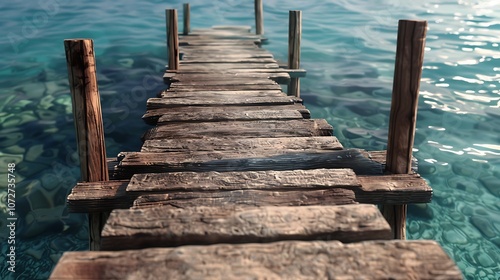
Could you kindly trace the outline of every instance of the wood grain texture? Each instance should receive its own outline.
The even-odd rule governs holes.
[[[214,113],[231,112],[235,112],[249,110],[266,110],[270,108],[285,110],[298,110],[306,119],[310,118],[310,112],[301,104],[294,103],[296,104],[287,104],[272,106],[260,105],[238,106],[237,105],[231,106],[186,106],[171,108],[166,108],[148,109],[142,118],[146,123],[151,124],[156,124],[159,118],[163,115],[175,110],[176,113],[190,113],[199,112],[200,114],[208,110]]]
[[[333,132],[333,128],[323,119],[304,119],[302,120],[288,120],[244,121],[221,122],[217,123],[212,122],[198,123],[178,123],[166,124],[150,129],[144,136],[142,140],[183,138],[204,138],[208,137],[229,138],[246,138],[295,137],[318,136],[332,136]]]
[[[64,254],[52,273],[50,279],[154,279],[311,279],[436,279],[457,280],[462,279],[461,272],[435,241],[370,241],[358,243],[343,244],[338,241],[285,241],[263,244],[221,244],[206,246],[184,246],[176,248],[151,248],[140,250],[130,250],[115,252],[68,252]]]
[[[290,105],[303,102],[302,100],[294,97],[254,97],[236,96],[232,98],[223,98],[225,97],[206,99],[193,97],[177,98],[150,98],[147,102],[147,109],[150,110],[160,108],[167,108],[185,106],[259,106]],[[258,87],[250,90],[260,90],[260,88]],[[212,91],[217,90],[222,90],[219,88],[217,89],[211,89]],[[234,88],[227,88],[227,90],[234,90]],[[277,90],[274,87],[273,90]]]
[[[158,120],[157,124],[158,126],[170,123],[179,122],[213,122],[236,121],[251,121],[274,120],[286,120],[303,119],[303,115],[297,110],[260,110],[240,111],[212,113],[211,110],[206,110],[203,115],[198,112],[188,113],[178,113],[172,112],[164,115]]]
[[[275,170],[280,171],[301,169],[308,170],[322,168],[348,168],[353,169],[358,175],[378,175],[382,174],[382,165],[365,158],[358,150],[340,150],[342,151],[304,152],[293,152],[282,154],[277,150],[274,156],[270,153],[254,157],[242,156],[241,152],[230,153],[231,151],[194,153],[190,156],[183,153],[176,159],[175,153],[137,153],[129,152],[120,154],[121,160],[115,171],[118,178],[124,179],[131,178],[132,174],[189,171],[199,172],[212,171],[258,171]]]
[[[78,151],[80,163],[81,180],[89,182],[109,180],[108,167],[106,156],[106,149],[104,139],[104,132],[100,99],[97,81],[93,41],[89,39],[70,39],[64,41],[70,88],[72,99],[72,104],[76,133]],[[100,246],[100,233],[107,217],[108,213],[90,213],[89,220],[90,250],[99,250]]]
[[[342,204],[355,202],[377,204],[416,203],[426,203],[430,201],[432,196],[432,190],[422,178],[414,174],[409,174],[374,176],[355,176],[351,170],[339,169],[316,169],[312,170],[227,172],[179,172],[138,174],[134,175],[130,181],[116,181],[85,183],[79,183],[72,189],[72,193],[68,197],[68,209],[73,212],[94,212],[98,211],[129,208],[137,197],[148,194],[163,194],[207,192],[212,193],[225,191],[246,190],[260,190],[265,191],[272,196],[273,192],[297,191],[299,198],[294,202],[298,205],[312,205],[314,197],[309,191],[333,189],[343,189],[337,192],[343,194],[343,198],[335,200],[325,197],[319,198],[332,204]],[[171,200],[174,196],[157,196],[146,201],[151,205],[154,203],[180,205],[176,202]],[[201,197],[193,193],[185,203],[200,205]],[[289,205],[290,201],[283,198],[281,204]],[[202,199],[214,206],[214,200]],[[277,196],[273,197],[272,203],[276,203]],[[206,194],[204,198],[210,197]]]
[[[140,152],[157,152],[155,153],[169,152],[222,151],[232,150],[233,151],[240,151],[243,153],[250,153],[249,156],[253,156],[257,155],[259,150],[266,153],[277,151],[290,151],[339,150],[344,149],[336,137],[323,137],[299,137],[277,138],[229,138],[222,141],[218,138],[188,139],[166,139],[148,140],[144,142]]]
[[[178,28],[178,24],[177,9],[166,9],[166,21],[167,39],[168,61],[168,69],[175,70],[179,69],[179,47]]]
[[[176,91],[175,88],[171,88],[163,91],[159,94],[159,97],[164,98],[206,98],[204,99],[211,98],[217,99],[228,98],[226,99],[237,97],[235,98],[239,98],[246,97],[244,98],[265,97],[286,97],[286,94],[280,90],[254,90],[232,91],[221,91],[211,90],[189,91]]]
[[[137,209],[113,210],[102,233],[102,246],[104,250],[116,250],[139,249],[149,247],[172,247],[184,245],[203,245],[223,243],[264,243],[287,240],[338,240],[345,243],[369,240],[378,240],[390,239],[391,235],[390,227],[378,210],[375,205],[359,205],[325,206],[283,207],[264,206],[259,208],[219,207],[195,207],[176,209],[161,207]]]
[[[289,26],[288,49],[288,69],[300,69],[300,47],[302,31],[302,16],[301,11],[289,11]],[[288,86],[288,94],[293,96],[300,97],[300,82],[298,78],[292,78]]]
[[[193,87],[195,88],[201,86],[211,86],[209,87],[220,85],[231,85],[235,86],[236,85],[240,86],[267,85],[277,85],[277,83],[271,80],[263,78],[257,79],[252,77],[248,78],[241,77],[241,78],[226,79],[220,80],[222,79],[212,80],[186,80],[179,82],[171,82],[169,89],[174,89],[182,87]],[[206,90],[205,88],[201,91]]]
[[[427,25],[427,21],[416,21],[400,20],[398,28],[398,37],[393,87],[388,140],[386,169],[390,172],[396,174],[403,174],[411,172],[412,164],[412,151],[413,147],[416,123],[420,80],[422,71]],[[400,239],[406,239],[406,221],[407,205],[392,205],[390,206],[383,206],[382,210],[392,227],[394,232],[394,237]]]

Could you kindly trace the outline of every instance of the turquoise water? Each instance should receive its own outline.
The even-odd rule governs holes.
[[[288,10],[303,10],[302,67],[308,70],[308,77],[302,80],[302,97],[315,118],[325,118],[335,127],[335,134],[345,146],[374,150],[384,149],[386,144],[398,19],[423,19],[429,22],[414,155],[419,161],[419,171],[434,189],[433,203],[410,207],[407,232],[411,239],[436,239],[458,265],[467,279],[498,279],[500,272],[500,52],[500,6],[497,1],[446,1],[346,0],[305,2],[301,1],[265,0],[265,34],[271,42],[266,46],[279,60],[286,61]],[[114,156],[121,151],[131,151],[140,149],[139,135],[148,128],[140,118],[145,109],[145,100],[162,88],[161,73],[166,60],[164,8],[182,8],[182,1],[131,1],[71,3],[51,0],[1,2],[0,71],[0,172],[4,181],[0,185],[1,257],[6,256],[7,211],[5,206],[7,163],[16,163],[17,264],[15,274],[10,273],[3,261],[0,279],[45,279],[62,253],[69,250],[85,250],[87,246],[86,216],[68,213],[64,206],[67,195],[79,177],[79,172],[63,44],[64,38],[94,38],[108,156]],[[253,25],[253,1],[198,1],[192,1],[192,27],[205,27],[213,25]]]

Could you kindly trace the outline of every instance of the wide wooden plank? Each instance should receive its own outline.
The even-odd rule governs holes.
[[[283,191],[295,190],[300,195],[316,190],[322,190],[335,188],[344,189],[338,193],[344,193],[344,203],[358,202],[376,204],[407,203],[426,203],[430,201],[432,196],[432,190],[427,184],[425,180],[416,175],[355,176],[350,170],[340,169],[318,169],[314,170],[230,172],[183,172],[136,174],[132,178],[129,183],[125,181],[119,183],[115,181],[90,183],[78,183],[72,190],[67,202],[69,210],[73,212],[95,212],[129,208],[137,197],[150,193],[159,194],[205,192],[244,190],[259,190],[266,191],[271,194],[275,191],[285,192]],[[300,203],[308,205],[312,196],[300,196]],[[156,197],[155,200],[163,204],[169,197]],[[190,199],[198,199],[197,203],[204,202],[198,196]],[[154,201],[150,199],[150,204]]]
[[[192,80],[176,81],[172,81],[169,88],[186,87],[186,86],[193,87],[204,86],[225,85],[239,86],[246,85],[277,85],[277,83],[272,80],[265,78],[259,78],[261,79],[253,78],[232,78],[234,79],[226,78],[223,79],[219,78],[218,79],[206,80],[195,80],[197,79]],[[279,90],[281,88],[275,87]]]
[[[372,241],[344,244],[338,241],[285,241],[262,244],[219,244],[207,246],[185,246],[173,248],[151,248],[140,250],[129,250],[114,252],[105,251],[97,252],[66,252],[59,261],[49,279],[212,279],[376,279],[438,279],[457,280],[462,279],[461,272],[436,242],[427,240],[411,241],[392,240],[394,241]]]
[[[306,118],[310,118],[310,112],[301,104],[285,104],[273,106],[267,106],[265,105],[261,106],[257,105],[253,106],[212,106],[208,107],[204,106],[187,106],[171,108],[166,108],[148,109],[142,118],[146,123],[151,124],[155,124],[161,116],[170,112],[173,110],[178,113],[184,112],[187,113],[197,112],[202,113],[208,109],[213,113],[222,112],[229,112],[249,110],[257,110],[261,109],[266,110],[270,108],[298,110]]]
[[[231,79],[233,77],[241,77],[259,79],[266,78],[264,79],[269,79],[279,84],[287,84],[290,80],[290,75],[285,71],[276,71],[267,73],[265,72],[260,73],[252,72],[244,72],[234,73],[228,72],[223,76],[227,76],[227,79]],[[218,73],[215,73],[209,70],[206,70],[209,72],[191,73],[178,74],[174,73],[165,73],[163,77],[165,83],[173,82],[177,81],[198,80],[220,80],[223,75]]]
[[[127,192],[138,192],[143,193],[154,192],[159,193],[182,192],[209,192],[239,190],[273,190],[277,191],[290,190],[300,190],[304,191],[318,189],[325,189],[333,187],[339,188],[342,187],[352,189],[361,187],[359,181],[353,171],[349,169],[313,169],[315,170],[263,171],[233,172],[183,172],[135,174],[126,188]]]
[[[223,57],[215,58],[217,57],[212,58],[210,57],[194,59],[196,58],[190,58],[186,57],[186,59],[184,59],[180,62],[182,66],[181,67],[188,64],[206,64],[211,63],[209,64],[228,63],[276,63],[276,59],[275,61],[274,58],[246,58],[242,57],[232,58],[221,58]]]
[[[211,52],[207,52],[201,53],[197,52],[193,52],[191,53],[184,53],[183,58],[183,59],[188,60],[196,60],[202,58],[225,59],[230,58],[234,59],[235,58],[247,58],[245,59],[252,58],[274,58],[274,56],[270,53],[266,52],[262,52],[240,53],[228,53],[216,52],[218,53]]]
[[[200,100],[199,98],[194,97],[178,98],[180,99],[172,98],[151,98],[147,100],[147,109],[149,110],[159,108],[164,108],[184,106],[245,106],[286,105],[290,105],[296,103],[302,103],[301,98],[289,97],[254,97],[252,98],[243,96],[230,98],[226,98],[222,97],[217,99],[213,98]],[[179,92],[179,89],[175,90]]]
[[[332,136],[333,132],[333,128],[323,119],[303,119],[301,120],[288,120],[242,121],[222,122],[216,123],[212,122],[198,123],[177,123],[165,124],[151,129],[143,136],[143,140],[160,139],[185,138],[225,137],[230,138],[240,138],[247,137],[251,138],[282,137],[328,136]]]
[[[358,175],[379,175],[383,172],[381,164],[367,159],[357,150],[342,150],[338,151],[324,151],[315,153],[307,152],[290,152],[282,154],[284,152],[277,151],[274,155],[270,152],[259,157],[242,157],[242,153],[238,151],[233,153],[229,151],[219,152],[211,152],[195,153],[191,156],[184,153],[179,153],[177,159],[175,153],[150,153],[128,152],[119,154],[121,160],[115,170],[116,176],[123,179],[131,178],[133,174],[146,173],[154,173],[184,171],[204,172],[207,171],[254,171],[277,170],[279,171],[301,169],[307,170],[323,168],[348,168],[353,169]]]
[[[391,229],[375,205],[357,205],[327,206],[281,207],[266,206],[258,208],[238,207],[194,207],[178,209],[162,207],[135,209],[113,210],[102,232],[102,250],[116,250],[139,249],[149,247],[172,247],[184,245],[202,245],[224,243],[265,243],[286,240],[338,240],[345,243],[369,240],[385,240],[391,238]]]
[[[259,69],[278,69],[279,65],[276,63],[215,63],[193,64],[181,64],[180,68],[184,71],[194,69],[198,71],[203,70],[209,70],[218,71],[223,70],[244,69],[252,69],[250,70]]]
[[[162,116],[158,121],[157,125],[162,125],[170,123],[179,122],[213,122],[236,121],[249,121],[272,120],[286,120],[303,119],[303,115],[297,110],[262,110],[240,111],[213,113],[208,110],[203,114],[199,114],[199,112],[183,113],[179,113],[171,112]]]
[[[188,139],[174,139],[148,140],[144,142],[140,152],[153,152],[157,153],[168,152],[184,152],[188,151],[192,152],[199,151],[240,151],[243,153],[248,153],[252,150],[251,154],[246,154],[246,156],[254,156],[258,154],[257,150],[267,153],[274,151],[279,151],[284,150],[289,151],[296,151],[339,150],[344,149],[336,137],[299,137],[277,138],[229,138],[222,141],[218,138]]]
[[[356,203],[354,191],[342,188],[333,188],[321,190],[311,190],[306,193],[302,190],[273,191],[265,190],[246,190],[224,191],[212,193],[202,192],[174,192],[167,194],[161,194],[141,195],[133,203],[134,208],[155,208],[159,207],[180,208],[190,208],[198,206],[202,206],[219,208],[234,205],[245,207],[282,206],[296,206],[329,205],[343,205]]]
[[[245,98],[264,97],[288,97],[285,93],[280,90],[258,90],[250,91],[252,90],[234,91],[212,91],[208,90],[192,91],[177,91],[174,89],[168,89],[170,90],[165,90],[160,93],[158,97],[165,98],[184,98],[189,97],[193,99],[196,98],[207,98],[209,97],[215,99],[241,97]]]
[[[257,91],[268,90],[281,90],[281,86],[277,84],[242,84],[208,85],[201,83],[198,84],[191,85],[185,86],[180,85],[178,86],[172,87],[172,90],[178,91],[182,91],[195,92],[202,90],[221,91],[242,91],[249,90],[254,91],[259,90]]]

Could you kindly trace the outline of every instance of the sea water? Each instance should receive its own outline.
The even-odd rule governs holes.
[[[286,61],[287,48],[288,10],[303,10],[303,27],[301,67],[307,70],[307,77],[301,80],[302,97],[315,118],[325,118],[334,126],[335,134],[346,147],[381,150],[386,147],[398,19],[426,19],[429,25],[422,78],[414,153],[419,162],[419,172],[434,189],[433,203],[410,206],[407,229],[409,238],[437,240],[462,271],[466,279],[498,279],[500,258],[500,7],[497,0],[428,0],[414,1],[392,0],[354,0],[302,1],[264,0],[265,35],[269,40],[267,47],[280,61]],[[59,0],[27,1],[14,0],[1,2],[0,71],[0,179],[0,233],[2,261],[7,256],[8,212],[6,205],[8,163],[16,163],[16,273],[10,273],[7,262],[1,261],[0,279],[46,279],[63,252],[87,249],[87,224],[85,215],[69,213],[64,204],[69,191],[80,177],[63,42],[67,38],[94,38],[108,156],[112,157],[123,151],[138,151],[141,144],[139,137],[148,127],[141,120],[147,98],[155,96],[164,86],[161,78],[166,60],[164,8],[176,8],[181,11],[183,1],[66,1]],[[254,25],[253,0],[195,1],[191,2],[192,28],[216,25]]]

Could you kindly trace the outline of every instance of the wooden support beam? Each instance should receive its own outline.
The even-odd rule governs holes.
[[[289,34],[288,43],[289,41],[288,50],[288,69],[300,69],[300,47],[302,28],[302,20],[301,11],[289,11]],[[288,86],[288,95],[292,95],[300,98],[300,82],[298,78],[291,78],[290,82]]]
[[[255,0],[254,5],[255,3],[255,12],[256,30],[256,34],[258,35],[262,35],[264,34],[263,15],[263,4],[262,0]]]
[[[76,131],[78,150],[80,160],[81,180],[86,182],[103,181],[109,180],[108,168],[107,163],[101,107],[97,81],[93,43],[92,39],[69,39],[64,41],[70,87]],[[100,250],[100,235],[109,213],[103,213],[93,213],[89,214],[89,220],[90,250]]]
[[[188,3],[184,3],[183,6],[183,35],[188,35],[190,32],[190,4]]]
[[[427,23],[426,21],[400,20],[398,28],[398,35],[396,56],[394,76],[387,151],[386,170],[394,174],[407,174],[411,172],[412,162],[412,152],[414,140],[417,112],[419,88],[422,71]],[[384,216],[390,224],[396,239],[406,239],[406,221],[407,205],[383,205],[382,210]]]
[[[167,38],[168,60],[168,70],[179,70],[179,49],[178,28],[178,24],[177,9],[166,9],[166,22]]]

